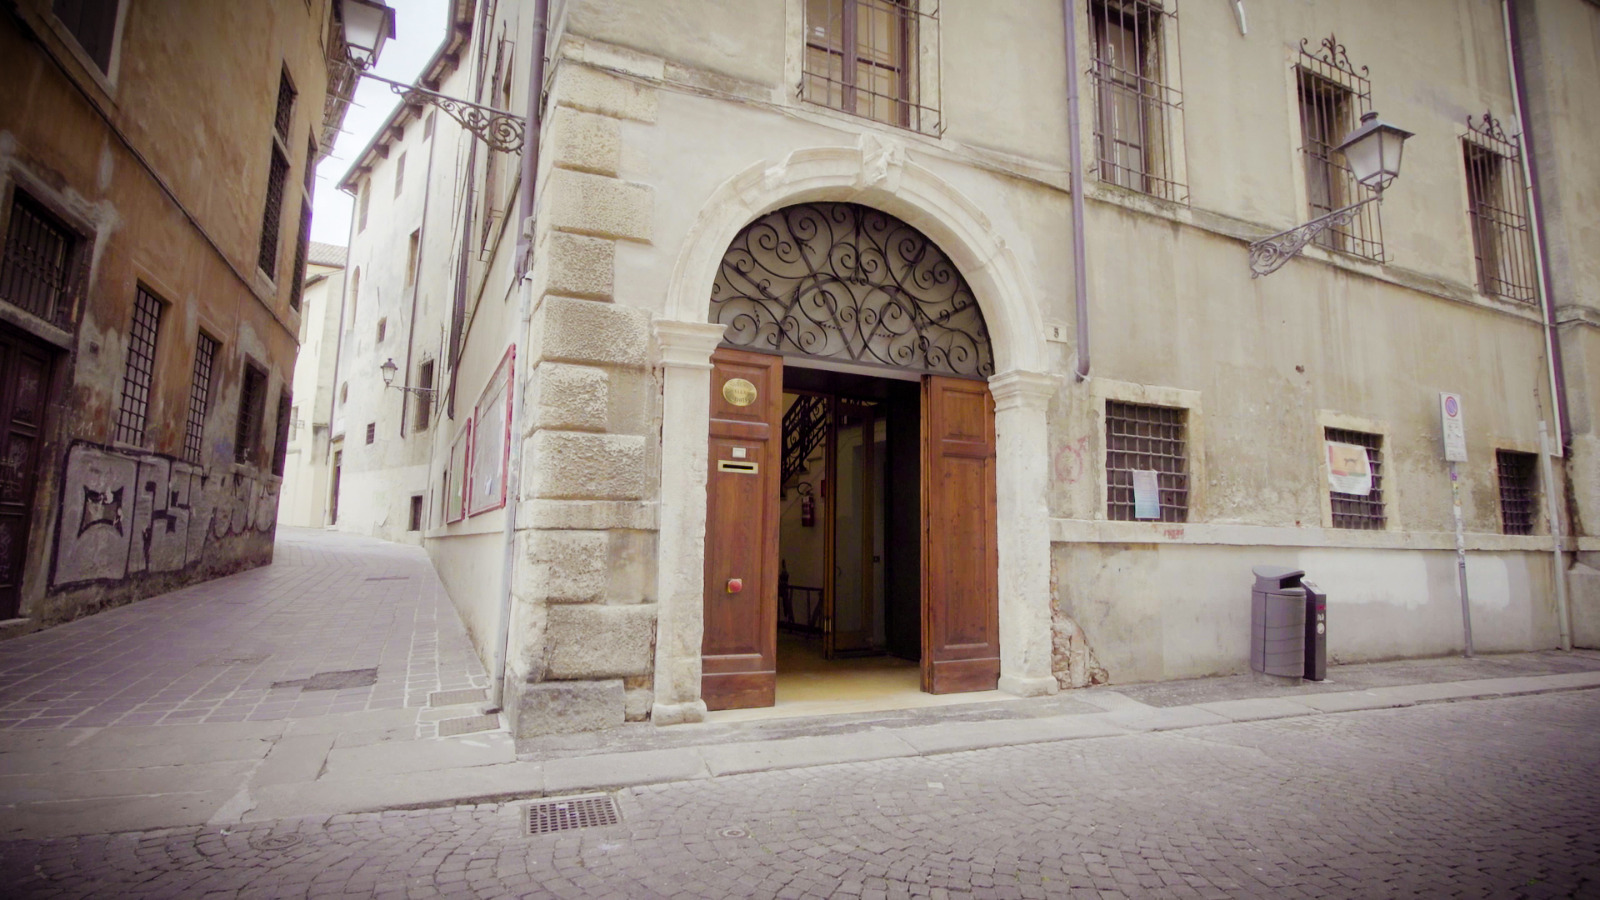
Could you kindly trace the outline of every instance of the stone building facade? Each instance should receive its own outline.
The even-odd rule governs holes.
[[[7,468],[0,506],[0,619],[17,618],[33,628],[270,561],[291,395],[310,219],[311,171],[342,118],[343,104],[324,99],[349,90],[340,25],[331,0],[250,3],[8,0],[0,5],[0,285],[0,388]]]
[[[1441,394],[1454,394],[1467,439],[1459,486],[1476,650],[1521,650],[1600,641],[1594,369],[1599,282],[1592,267],[1599,158],[1576,84],[1600,71],[1600,6],[1585,0],[1420,0],[1402,5],[1205,3],[1189,0],[716,2],[709,0],[503,2],[479,5],[457,95],[512,111],[541,96],[538,137],[520,158],[481,147],[457,153],[451,195],[422,202],[471,212],[456,254],[449,326],[411,348],[438,348],[440,401],[425,482],[425,543],[491,670],[504,675],[503,704],[520,734],[700,720],[710,708],[772,703],[777,632],[822,632],[832,655],[880,651],[917,660],[924,690],[1044,694],[1091,683],[1169,679],[1248,670],[1252,566],[1303,568],[1329,595],[1329,655],[1342,661],[1460,652],[1451,472],[1442,452]],[[1369,110],[1410,131],[1401,178],[1273,274],[1253,275],[1251,243],[1367,197],[1335,147]],[[811,573],[827,612],[798,614],[799,527],[826,528],[834,575]],[[384,188],[395,150],[352,176]],[[806,417],[828,422],[823,445],[806,445]]]
[[[312,241],[309,245],[302,299],[299,343],[291,395],[296,401],[291,407],[283,479],[280,492],[278,520],[281,524],[319,528],[328,524],[331,492],[329,463],[331,438],[330,425],[335,397],[333,388],[340,315],[344,292],[347,247]]]

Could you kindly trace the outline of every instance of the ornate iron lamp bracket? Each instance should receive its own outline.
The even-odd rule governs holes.
[[[436,106],[494,150],[515,154],[521,152],[525,139],[526,117],[514,113],[457,99],[422,88],[385,78],[363,71],[361,77],[376,80],[386,85],[407,104]]]
[[[1381,193],[1336,210],[1302,224],[1251,243],[1249,247],[1249,260],[1253,278],[1270,274],[1280,268],[1320,235],[1330,229],[1351,224],[1363,207],[1370,203],[1381,200]]]

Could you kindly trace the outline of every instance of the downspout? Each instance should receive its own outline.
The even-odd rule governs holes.
[[[1064,29],[1070,173],[1069,178],[1072,212],[1073,240],[1076,361],[1074,373],[1078,381],[1087,381],[1090,367],[1090,343],[1084,226],[1085,218],[1084,188],[1081,137],[1075,6],[1073,0],[1062,0]]]
[[[328,442],[325,453],[324,464],[331,466],[335,417],[337,413],[344,332],[345,315],[353,266],[353,246],[356,229],[359,198],[352,193],[352,207],[346,249],[346,264],[342,279],[338,322],[334,343],[334,378],[331,387],[328,426]],[[324,495],[323,518],[323,527],[337,523],[328,521],[328,506]],[[337,501],[336,497],[334,503],[336,509]]]
[[[519,188],[519,232],[514,263],[521,276],[517,324],[514,341],[526,341],[532,313],[532,236],[536,202],[535,184],[538,172],[547,35],[548,0],[536,0],[530,67],[521,181]],[[512,408],[509,421],[510,442],[506,478],[507,502],[505,508],[501,603],[493,674],[494,680],[490,706],[495,713],[503,709],[514,579],[517,512],[520,505],[520,475],[522,464],[524,401],[528,360],[517,362],[513,351]]]
[[[1552,393],[1555,423],[1555,451],[1557,456],[1565,456],[1570,436],[1567,431],[1568,415],[1568,401],[1562,365],[1562,357],[1546,258],[1547,250],[1541,196],[1532,146],[1532,137],[1525,114],[1526,102],[1519,34],[1511,8],[1511,0],[1502,0],[1502,11],[1506,37],[1514,112],[1520,133],[1519,137],[1525,186],[1535,239],[1533,246],[1539,281],[1547,360],[1547,373]]]
[[[1558,627],[1561,649],[1570,651],[1572,647],[1570,630],[1566,578],[1566,563],[1563,553],[1564,537],[1550,455],[1565,455],[1567,443],[1567,398],[1561,368],[1561,355],[1546,257],[1544,222],[1529,129],[1525,114],[1526,106],[1519,35],[1511,8],[1511,0],[1501,0],[1515,117],[1517,121],[1525,186],[1534,236],[1533,246],[1539,282],[1548,376],[1551,387],[1553,413],[1555,420],[1555,444],[1550,443],[1544,421],[1540,422],[1540,454],[1552,543],[1553,575],[1557,604]]]
[[[408,260],[413,267],[409,275],[412,280],[412,293],[404,369],[404,383],[409,384],[412,370],[413,353],[415,346],[417,308],[422,279],[419,277],[426,246],[428,208],[431,200],[432,175],[437,139],[436,133],[429,141],[429,153],[425,176],[423,205],[421,213],[421,222],[417,231],[418,235],[417,255],[415,260]],[[409,403],[403,402],[400,423],[400,434],[403,439],[407,433]],[[429,404],[435,403],[435,399],[428,399]]]

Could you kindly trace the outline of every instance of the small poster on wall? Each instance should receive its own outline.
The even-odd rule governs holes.
[[[1153,470],[1133,470],[1131,474],[1135,509],[1135,519],[1148,520],[1161,518],[1159,491],[1159,473]]]
[[[503,507],[506,501],[506,468],[508,460],[511,394],[510,390],[515,347],[508,349],[500,365],[485,387],[475,411],[476,430],[472,448],[467,497],[468,515],[475,515]]]
[[[468,451],[473,422],[468,418],[452,444],[447,473],[446,520],[451,523],[461,521],[465,516],[465,479],[467,471]]]
[[[1337,493],[1359,496],[1368,496],[1372,489],[1372,472],[1366,448],[1356,445],[1330,441],[1325,441],[1326,448],[1330,489]]]

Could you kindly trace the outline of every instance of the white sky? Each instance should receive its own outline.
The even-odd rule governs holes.
[[[353,198],[338,189],[338,182],[400,100],[387,85],[363,78],[359,83],[333,150],[318,166],[313,204],[312,240],[344,247],[348,243]],[[387,42],[374,72],[381,76],[408,83],[414,80],[439,46],[446,32],[449,0],[386,0],[396,10],[396,36]]]

